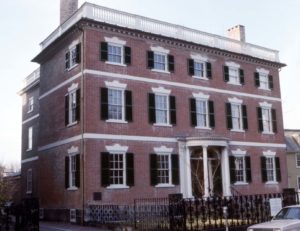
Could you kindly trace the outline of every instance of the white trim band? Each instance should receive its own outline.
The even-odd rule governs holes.
[[[34,161],[40,159],[38,158],[40,157],[36,156],[34,157],[33,157],[21,160],[21,164],[22,164]]]
[[[29,122],[34,119],[38,118],[39,116],[39,114],[37,114],[33,116],[28,119],[23,121],[22,124],[23,125]]]

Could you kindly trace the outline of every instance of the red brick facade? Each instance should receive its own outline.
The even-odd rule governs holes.
[[[156,187],[151,185],[150,168],[150,155],[157,148],[162,147],[170,149],[181,158],[185,155],[181,150],[187,150],[190,154],[206,145],[202,145],[204,140],[211,147],[208,151],[216,150],[220,155],[224,155],[224,149],[230,157],[232,151],[239,150],[250,156],[252,181],[241,185],[230,185],[231,193],[250,194],[279,192],[287,186],[287,175],[284,142],[284,134],[278,69],[283,65],[279,63],[175,39],[100,23],[81,20],[77,29],[73,27],[41,52],[34,60],[40,64],[40,76],[38,89],[25,91],[26,95],[33,94],[39,105],[32,114],[39,114],[38,118],[23,124],[22,165],[23,185],[26,181],[25,173],[29,167],[33,169],[33,195],[40,197],[40,206],[46,210],[66,210],[74,208],[82,210],[90,203],[99,203],[104,204],[117,203],[121,204],[132,203],[136,198],[165,197],[171,193],[182,193],[190,196],[189,191],[184,190],[185,176],[181,171],[185,171],[180,163],[180,184],[166,187]],[[102,186],[101,154],[116,144],[121,147],[127,147],[126,153],[133,153],[134,169],[134,186],[115,189]],[[125,123],[109,122],[101,119],[101,96],[100,89],[115,81],[126,85],[126,89],[132,92],[132,122]],[[169,93],[176,98],[176,126],[157,126],[149,123],[148,93],[152,93],[154,87],[172,91]],[[209,96],[209,100],[214,101],[214,112],[215,126],[211,129],[199,129],[191,126],[189,98],[193,98],[193,94],[202,93]],[[114,65],[101,61],[100,43],[114,37],[126,42],[126,46],[131,47],[131,64],[126,66]],[[226,104],[230,98],[236,98],[247,106],[248,128],[242,132],[229,131],[226,122]],[[175,60],[175,71],[170,73],[155,72],[147,68],[147,53],[153,47],[161,47],[168,50]],[[267,184],[262,181],[261,166],[261,157],[265,151],[273,153],[280,159],[281,180],[276,183]],[[73,147],[80,156],[80,187],[70,190],[65,187],[65,159]],[[258,129],[257,106],[266,101],[276,112],[277,133],[263,135]],[[80,120],[70,126],[65,126],[65,98],[71,85],[80,89]],[[193,78],[188,72],[187,61],[194,54],[200,54],[211,62],[212,78],[207,80]],[[244,85],[234,85],[224,82],[223,67],[227,61],[239,64],[244,71]],[[268,70],[273,77],[273,90],[264,90],[256,88],[254,75],[258,67]],[[80,63],[69,71],[65,69],[66,54],[72,43],[81,45],[81,56]],[[34,132],[32,155],[26,149],[28,143],[26,134],[29,126],[33,126]],[[26,104],[23,108],[23,122],[31,117],[26,113]],[[100,200],[94,200],[95,192],[101,192]],[[190,143],[189,138],[195,139],[198,144]],[[180,140],[185,143],[182,147]]]

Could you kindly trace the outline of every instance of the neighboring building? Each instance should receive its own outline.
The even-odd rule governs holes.
[[[288,187],[291,188],[296,188],[294,189],[300,192],[300,130],[294,129],[286,129],[285,132],[285,138],[287,149],[287,163],[288,169],[287,167],[288,173]]]
[[[22,175],[23,195],[38,196],[46,219],[67,219],[69,212],[78,211],[79,217],[83,216],[83,212],[89,203],[110,204],[122,204],[133,203],[134,198],[165,197],[172,193],[182,193],[184,197],[243,194],[254,194],[280,192],[287,187],[286,157],[279,78],[279,69],[285,66],[279,60],[277,51],[246,43],[244,26],[237,26],[228,31],[231,38],[223,37],[87,3],[75,12],[62,9],[70,18],[64,16],[60,26],[41,43],[42,51],[32,60],[40,64],[40,69],[26,79],[26,84],[21,93],[23,97]],[[66,1],[62,5],[68,9],[76,9],[77,1]]]

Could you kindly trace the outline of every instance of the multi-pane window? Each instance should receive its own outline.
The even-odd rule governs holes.
[[[124,115],[123,111],[124,109],[123,104],[124,106],[123,93],[124,92],[123,90],[113,89],[108,89],[108,119],[120,120],[124,120],[123,115]]]
[[[167,94],[159,93],[149,93],[148,97],[149,109],[149,122],[156,125],[176,125],[176,105],[175,96],[171,96]]]
[[[259,131],[263,132],[264,133],[276,133],[277,131],[276,112],[276,110],[271,108],[269,104],[268,106],[262,106],[257,108],[258,123]],[[263,105],[262,103],[261,105]]]
[[[231,156],[229,157],[230,171],[230,175],[231,183],[236,184],[250,183],[252,180],[251,173],[251,169],[250,156],[240,155],[236,155],[238,156]]]
[[[156,123],[161,124],[168,124],[168,117],[169,119],[168,112],[168,96],[166,95],[155,95],[155,109]]]
[[[196,100],[196,105],[197,121],[197,126],[202,127],[208,127],[208,118],[207,101],[205,100]]]
[[[235,104],[231,104],[232,120],[232,129],[236,130],[240,130],[243,129],[242,124],[241,107],[241,105]]]
[[[229,83],[232,84],[239,85],[244,84],[244,71],[238,67],[240,65],[236,65],[232,66],[224,66],[224,81]]]
[[[167,55],[165,54],[158,53],[154,53],[154,69],[159,70],[161,70],[166,71]]]
[[[205,65],[204,67],[204,62],[195,61],[194,64],[194,75],[200,77],[204,77],[205,70],[204,69]]]
[[[236,157],[235,160],[235,167],[236,181],[239,182],[245,182],[245,166],[244,157]]]
[[[194,59],[188,59],[188,74],[196,78],[205,79],[211,79],[212,77],[212,72],[211,63],[202,60]]]
[[[266,74],[260,74],[259,79],[260,77],[260,87],[264,89],[269,89],[269,82],[268,75]]]
[[[76,173],[77,169],[76,168],[76,156],[74,155],[72,156],[70,156],[70,163],[69,161],[70,165],[70,187],[75,187]]]
[[[123,58],[122,50],[123,52],[123,46],[112,44],[108,44],[108,60],[109,62],[118,63],[123,63],[122,56]]]
[[[27,150],[32,150],[33,142],[33,127],[29,127],[28,130],[28,145]]]
[[[296,154],[296,166],[299,167],[300,167],[300,154]]]
[[[78,189],[80,186],[80,154],[69,154],[69,155],[65,157],[65,188],[68,189]]]
[[[172,55],[168,55],[167,50],[165,51],[160,52],[158,51],[148,51],[147,54],[147,67],[155,71],[168,72],[174,72],[175,68],[174,56]]]
[[[229,82],[234,84],[238,84],[240,83],[239,80],[238,70],[237,68],[229,67]]]
[[[272,131],[271,114],[270,109],[264,108],[262,108],[262,116],[263,130],[266,132],[270,132]]]
[[[26,185],[27,189],[26,192],[28,193],[32,193],[32,189],[33,181],[32,183],[33,179],[32,174],[32,169],[28,169],[27,172],[27,177],[26,181],[27,179]]]
[[[255,86],[259,88],[259,89],[268,90],[272,90],[273,88],[273,79],[272,75],[268,75],[269,71],[265,70],[264,71],[256,72],[254,74],[255,82]]]
[[[105,187],[109,187],[114,188],[132,186],[134,185],[134,162],[133,153],[117,152],[111,152],[113,153],[106,152],[102,152],[101,155],[101,178],[102,186]]]
[[[110,181],[112,185],[123,185],[124,183],[125,170],[124,165],[124,154],[115,154],[115,153],[110,155],[109,163],[110,165]]]
[[[79,63],[80,63],[81,55],[81,48],[80,44],[76,44],[78,45],[73,46],[66,52],[65,57],[65,66],[66,70],[68,70],[75,66]]]
[[[266,169],[267,177],[267,181],[275,181],[276,176],[275,173],[276,175],[275,171],[275,167],[274,158],[272,157],[266,157]]]
[[[158,155],[157,158],[157,176],[158,184],[170,184],[170,169],[171,171],[170,164],[170,155]]]
[[[268,182],[272,183],[273,182],[277,182],[281,181],[281,177],[280,162],[279,157],[276,157],[272,155],[268,155],[266,156],[262,156],[261,158],[262,176],[262,181],[264,182]]]
[[[235,131],[243,131],[248,129],[247,109],[246,105],[242,105],[241,103],[226,103],[226,109],[227,125],[228,129]]]
[[[67,125],[71,125],[79,121],[80,115],[80,89],[76,89],[78,90],[73,90],[68,93],[65,97],[65,124]]]
[[[34,103],[34,98],[32,97],[31,96],[28,100],[28,113],[32,112],[33,111]]]
[[[214,115],[214,105],[213,101],[208,101],[208,96],[205,98],[200,97],[190,99],[190,111],[191,125],[198,128],[213,128],[215,124]]]

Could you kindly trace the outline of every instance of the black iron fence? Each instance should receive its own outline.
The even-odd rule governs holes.
[[[91,224],[110,224],[133,227],[137,230],[152,230],[161,231],[166,230],[179,231],[225,230],[226,226],[232,231],[244,231],[249,225],[266,221],[271,219],[271,199],[279,199],[283,206],[294,204],[299,204],[298,193],[289,191],[288,193],[239,196],[184,199],[181,194],[173,194],[166,198],[136,199],[133,205],[89,205],[87,211],[87,218]]]

